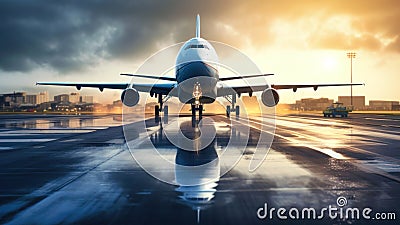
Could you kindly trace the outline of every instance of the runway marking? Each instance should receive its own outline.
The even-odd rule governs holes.
[[[83,139],[75,138],[77,139],[71,139],[61,140],[59,141],[63,143],[72,142],[83,141]]]
[[[375,131],[377,129],[366,128],[365,125],[375,126],[380,127],[400,128],[400,126],[393,125],[377,124],[370,124],[362,123],[354,121],[350,118],[351,119],[331,121],[333,120],[325,118],[318,119],[309,117],[295,116],[289,116],[291,117],[285,116],[280,117],[281,120],[288,120],[295,121],[299,119],[303,119],[310,124],[318,124],[326,126],[326,125],[341,126],[349,126],[347,127],[352,128],[355,126],[361,127],[358,129],[362,129]],[[389,130],[391,131],[379,129],[383,132],[395,134],[400,134],[400,132],[391,130]],[[396,122],[400,120],[395,120]],[[336,121],[340,121],[341,122],[336,122]],[[363,119],[365,118],[361,118],[359,119]]]
[[[0,217],[3,220],[8,220],[13,221],[19,215],[25,212],[27,209],[36,205],[62,189],[94,170],[127,150],[124,143],[120,148],[120,150],[108,157],[92,167],[82,172],[73,172],[57,179],[49,182],[34,191],[6,204],[0,206]],[[145,140],[148,136],[147,132],[142,132],[137,139],[132,140],[139,144]]]
[[[15,149],[19,149],[10,147],[19,143],[21,144],[30,143],[34,144],[37,143],[43,143],[47,142],[54,141],[61,139],[60,142],[69,142],[78,141],[82,139],[69,139],[63,140],[66,136],[76,134],[81,134],[93,132],[94,130],[59,129],[26,129],[22,130],[19,129],[15,130],[9,130],[0,132],[0,143],[4,145],[10,145],[8,146],[4,146],[2,150],[6,148],[8,150]],[[32,148],[40,148],[34,146]]]
[[[400,132],[394,131],[388,131],[380,129],[377,133],[376,129],[366,128],[368,127],[363,127],[359,125],[355,126],[357,124],[351,123],[348,122],[350,121],[342,121],[343,124],[337,122],[323,121],[318,121],[320,122],[315,121],[314,124],[323,125],[323,127],[320,126],[319,129],[332,129],[334,128],[328,126],[331,125],[339,127],[345,127],[349,129],[353,129],[353,133],[359,131],[364,133],[368,133],[368,135],[372,137],[376,137],[378,136],[384,138],[396,140],[400,140],[400,135],[399,137]],[[292,118],[289,121],[284,122],[290,124],[283,124],[285,123],[279,124],[288,127],[296,127],[303,126],[303,124],[299,124],[299,121],[296,122],[296,120]],[[284,117],[278,119],[281,121],[288,120],[288,118]],[[298,117],[299,119],[302,118],[308,120],[311,118],[303,117]],[[300,121],[304,123],[308,121]],[[330,132],[325,132],[328,133]]]
[[[111,144],[124,144],[125,143],[125,139],[114,139],[110,140],[104,143]]]
[[[0,139],[0,143],[18,143],[35,142],[47,142],[56,140],[58,139],[44,138],[42,139]]]
[[[362,170],[376,174],[387,178],[400,183],[400,178],[397,177],[380,168],[373,164],[369,163],[364,163],[365,160],[358,160],[356,159],[343,156],[345,158],[338,158],[341,159],[347,159],[351,163]],[[368,150],[361,149],[356,147],[348,146],[347,149],[351,149],[355,152],[361,152],[368,155],[372,155],[386,160],[382,160],[382,162],[400,162],[398,159],[386,156],[381,155],[377,153],[366,151]],[[328,154],[331,152],[324,152],[319,150],[325,150],[322,148],[316,147],[312,145],[300,145],[302,146],[310,148],[319,151],[323,153],[328,153],[327,155],[333,157],[331,158],[336,158],[334,154]],[[293,138],[283,136],[275,133],[275,135],[296,144],[298,141]],[[254,123],[262,125],[261,124],[261,123],[254,121],[256,119],[251,119],[250,121]],[[267,131],[263,131],[257,127],[250,125],[252,127],[262,132],[266,132]],[[290,131],[290,132],[299,134],[300,133],[294,131]],[[306,136],[313,138],[315,138],[311,136],[307,135],[300,134]],[[288,129],[278,128],[281,130],[286,130]],[[392,164],[395,165],[399,165],[397,164]]]
[[[10,133],[12,134],[8,133],[0,132],[0,137],[13,137],[28,136],[39,136],[43,134],[37,133]]]
[[[390,173],[395,173],[400,172],[400,165],[398,164],[392,163],[387,161],[376,159],[372,160],[362,160],[363,163],[367,165],[372,165],[380,169]]]
[[[275,131],[275,136],[279,137],[288,141],[293,145],[295,146],[299,146],[299,145],[310,148],[317,151],[327,155],[333,158],[340,159],[349,159],[343,155],[339,153],[334,151],[327,146],[327,148],[322,148],[317,146],[313,144],[307,144],[303,142],[302,144],[299,144],[299,140],[295,138],[291,137],[289,137],[278,134]],[[275,128],[278,129],[286,131],[296,135],[299,138],[310,139],[320,143],[326,142],[328,140],[322,140],[316,137],[299,133],[294,131],[285,129],[283,128],[277,128],[279,127]],[[262,132],[266,132],[272,134],[271,132],[265,131],[262,130],[257,127],[250,125],[251,127],[256,129]],[[251,119],[250,121],[257,124],[262,125],[260,122],[256,122],[255,119]]]
[[[303,138],[308,139],[306,138],[313,139],[320,143],[327,143],[328,141],[329,145],[328,146],[334,144],[336,144],[336,146],[332,146],[335,147],[346,147],[347,150],[351,150],[354,152],[360,153],[360,152],[365,154],[383,158],[387,159],[389,161],[397,161],[400,165],[400,160],[393,158],[394,157],[383,156],[374,152],[371,152],[360,148],[354,147],[344,143],[341,146],[337,143],[335,143],[335,140],[343,140],[343,138],[337,138],[330,140],[326,137],[321,138],[317,138],[313,136],[304,134],[294,131],[282,128],[278,128],[281,130],[284,130],[288,132],[292,135],[294,134],[297,136],[303,136]],[[351,139],[351,144],[361,144],[366,145],[366,144],[361,142],[365,141],[363,142],[370,140],[370,141],[374,141],[374,139],[371,139],[363,138],[367,140],[360,140],[359,139],[357,143],[354,142],[357,140]],[[327,128],[325,129],[330,129],[326,132],[323,132],[324,135],[327,133],[329,134],[330,133],[332,137],[333,135],[331,134],[337,135],[337,132],[336,134],[332,133],[335,132],[339,129]],[[350,134],[344,133],[340,133],[343,135],[350,136],[354,136],[354,133],[359,133],[364,132],[361,130],[353,129],[352,135]],[[374,142],[372,145],[387,145],[387,143],[383,143],[383,142],[378,143]],[[322,133],[322,132],[314,132],[316,136],[317,135]],[[292,123],[292,127],[296,127],[297,125]],[[367,145],[371,145],[372,144],[370,143]],[[375,137],[377,136],[372,136]]]
[[[400,122],[400,120],[399,119],[395,119],[383,118],[374,118],[366,117],[363,119],[370,120],[385,121],[391,121]]]
[[[140,195],[150,195],[153,193],[150,191],[143,191],[139,192],[135,193],[135,194]]]
[[[386,171],[371,164],[365,163],[366,160],[354,160],[353,162],[353,166],[354,165],[362,170],[367,171],[365,172],[373,173],[400,183],[400,178],[394,175],[390,174]]]
[[[41,145],[36,145],[31,148],[36,149],[44,148],[47,146]]]
[[[0,135],[7,134],[5,135],[12,134],[35,134],[61,134],[80,133],[88,133],[96,131],[97,130],[91,129],[47,129],[43,130],[43,129],[38,130],[34,129],[35,130],[31,130],[27,129],[29,130],[19,130],[5,131],[0,133]]]

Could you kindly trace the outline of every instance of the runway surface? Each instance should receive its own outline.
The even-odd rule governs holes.
[[[142,120],[130,125],[128,143],[136,147],[132,151],[146,158],[151,147],[145,141],[150,141],[166,159],[183,166],[207,163],[207,167],[201,171],[193,171],[175,167],[164,167],[151,157],[146,164],[154,169],[154,173],[169,178],[174,184],[165,183],[151,176],[135,162],[125,140],[120,116],[10,115],[0,115],[0,224],[7,224],[272,224],[399,224],[400,180],[400,116],[382,115],[361,115],[353,114],[346,118],[325,118],[320,115],[293,115],[277,116],[274,140],[266,158],[260,167],[254,172],[248,172],[252,154],[255,150],[268,151],[268,143],[263,143],[256,149],[260,132],[261,117],[250,117],[250,137],[240,159],[230,171],[219,178],[219,174],[229,169],[223,158],[236,157],[240,149],[235,149],[235,143],[239,144],[243,134],[230,126],[230,120],[220,115],[208,115],[214,122],[203,125],[216,130],[216,136],[204,151],[189,153],[174,146],[165,136],[165,131],[175,123],[173,118],[161,128],[153,119],[146,120],[147,130],[134,130]],[[348,208],[371,208],[370,219],[360,218],[329,218],[326,212],[322,219],[280,219],[276,211],[280,208],[285,208],[287,217],[289,209],[296,208],[301,213],[303,208],[314,208],[318,216],[321,209],[331,206],[344,210]],[[182,119],[181,128],[188,137],[195,134],[188,117]],[[257,212],[262,215],[266,205],[268,210],[266,218],[260,219]],[[389,218],[395,215],[396,219],[379,220],[377,213]],[[337,201],[340,196],[348,203],[340,207]],[[233,135],[235,139],[233,147],[225,149]],[[206,184],[194,184],[199,179],[207,180]],[[270,212],[271,207],[277,210]]]

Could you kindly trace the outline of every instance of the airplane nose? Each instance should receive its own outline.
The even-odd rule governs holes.
[[[217,69],[210,65],[201,61],[196,61],[192,62],[189,62],[184,64],[180,66],[176,72],[177,73],[176,75],[178,83],[180,83],[186,80],[196,77],[211,77],[216,78],[218,77],[218,73]]]

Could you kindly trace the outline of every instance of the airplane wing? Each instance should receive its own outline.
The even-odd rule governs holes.
[[[366,84],[356,83],[349,83],[345,84],[304,84],[288,85],[272,84],[271,87],[277,90],[284,89],[291,89],[295,92],[296,92],[298,88],[307,88],[311,87],[315,90],[316,90],[320,87],[324,87],[339,86],[355,86],[364,85]]]
[[[176,81],[176,79],[171,77],[167,77],[155,76],[148,75],[134,74],[121,74],[119,75],[126,76],[131,76],[143,78],[155,79],[160,80],[175,81]]]
[[[37,82],[36,85],[40,85],[57,86],[72,86],[77,88],[77,90],[79,90],[83,87],[86,87],[97,88],[101,91],[105,90],[104,89],[104,88],[111,89],[126,89],[129,85],[129,83],[107,83],[109,84],[101,83],[80,83],[60,82]]]
[[[231,92],[234,90],[237,94],[253,92],[263,91],[268,88],[270,87],[277,90],[286,89],[291,89],[295,92],[299,88],[308,88],[312,87],[315,91],[316,90],[320,87],[341,86],[354,86],[365,85],[365,84],[357,83],[349,84],[351,83],[347,84],[309,84],[287,85],[281,85],[277,84],[267,85],[269,84],[261,85],[235,85],[231,86],[223,84],[218,90],[218,96],[224,96],[232,94],[235,94]]]
[[[256,74],[254,75],[245,75],[241,76],[227,77],[219,78],[219,81],[225,81],[232,80],[241,79],[252,78],[256,77],[271,76],[275,74]]]
[[[79,90],[83,87],[98,88],[101,92],[105,89],[119,89],[123,90],[129,87],[131,85],[128,83],[83,83],[61,82],[37,82],[36,85],[40,85],[63,86],[70,86],[75,87]],[[132,84],[132,88],[135,88],[137,91],[142,92],[152,92],[158,94],[162,94],[164,95],[169,93],[176,85],[176,83],[157,83],[155,84]]]
[[[143,78],[155,79],[171,81],[176,81],[176,79],[171,77],[165,77],[148,75],[136,74],[126,74],[124,73],[119,75],[126,76],[131,76]],[[251,78],[257,77],[268,76],[275,75],[273,74],[256,74],[254,75],[244,75],[240,76],[228,77],[219,78],[219,81],[224,81],[240,79]]]
[[[237,85],[230,85],[222,84],[217,90],[217,96],[223,96],[235,94],[247,93],[252,92],[263,91],[268,88],[269,88],[269,85]]]

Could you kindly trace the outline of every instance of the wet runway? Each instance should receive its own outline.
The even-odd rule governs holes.
[[[260,135],[261,117],[251,117],[248,125],[250,136],[246,142],[242,141],[243,132],[231,128],[229,119],[219,115],[205,116],[213,121],[202,124],[205,128],[216,131],[216,135],[203,151],[189,152],[172,145],[165,133],[177,122],[172,118],[162,128],[151,119],[146,121],[147,130],[135,129],[142,121],[138,120],[127,127],[129,132],[128,145],[125,140],[120,116],[11,115],[0,115],[0,223],[7,224],[272,224],[398,224],[400,215],[400,116],[382,115],[352,115],[347,118],[325,118],[320,115],[286,115],[277,117],[274,140],[266,158],[260,167],[253,172],[249,172],[249,164],[255,151],[267,151],[268,143],[263,143],[256,149]],[[315,208],[318,218],[320,210],[331,206],[344,210],[348,208],[371,208],[370,219],[360,218],[329,218],[326,211],[323,218],[291,219],[288,210],[294,208],[301,212],[305,208]],[[133,156],[146,158],[144,165],[152,169],[153,175],[169,179],[173,184],[163,182],[149,175],[132,157],[127,145],[135,147]],[[179,125],[186,137],[193,138],[198,130],[190,125],[190,117],[184,117]],[[166,160],[179,166],[166,167],[148,155],[153,145]],[[231,171],[226,160],[242,155]],[[285,208],[287,219],[278,218],[277,208]],[[396,219],[379,220],[377,213],[387,217],[395,214]],[[346,198],[346,205],[338,206],[338,197]],[[265,218],[259,218],[257,212],[264,214],[266,205],[268,213]],[[247,147],[243,151],[236,146],[244,143]],[[200,170],[186,167],[204,165]],[[226,148],[232,141],[233,147]]]

